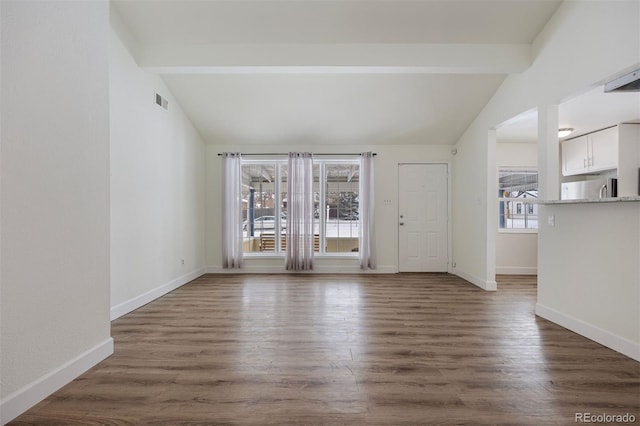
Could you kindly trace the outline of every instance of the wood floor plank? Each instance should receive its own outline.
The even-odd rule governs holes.
[[[126,425],[153,424],[430,424],[561,425],[573,423],[576,412],[631,414],[640,422],[640,363],[535,316],[536,277],[500,276],[498,292],[486,292],[450,274],[411,274],[387,275],[206,275],[111,323],[116,353],[18,418],[12,424]]]

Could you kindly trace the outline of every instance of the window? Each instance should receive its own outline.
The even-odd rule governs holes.
[[[522,232],[530,232],[538,228],[538,206],[536,202],[538,195],[538,172],[534,169],[500,168],[498,172],[499,228],[501,231]]]
[[[324,195],[322,204],[325,208],[324,216],[325,244],[326,250],[330,252],[352,252],[358,250],[359,229],[359,206],[358,202],[359,180],[359,163],[325,163],[324,168]]]
[[[315,158],[314,163],[314,228],[315,238],[314,247],[316,254],[357,254],[359,247],[359,158],[348,159],[340,158]],[[242,205],[244,253],[266,254],[283,253],[286,249],[287,187],[287,159],[262,160],[244,157],[242,161],[243,183],[243,200]]]

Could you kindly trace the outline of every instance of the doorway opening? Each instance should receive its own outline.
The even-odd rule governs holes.
[[[494,225],[495,245],[495,275],[537,275],[538,207],[538,109],[531,109],[502,123],[495,129],[495,164],[489,165],[489,170],[495,172],[493,204],[497,205],[495,217],[490,218]]]

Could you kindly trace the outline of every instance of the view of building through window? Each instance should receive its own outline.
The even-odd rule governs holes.
[[[531,169],[514,169],[500,168],[498,174],[499,224],[500,229],[538,229],[538,207],[537,203],[538,195],[538,174],[537,170]]]
[[[315,250],[318,254],[345,253],[357,253],[359,246],[359,202],[358,198],[359,182],[359,160],[329,159],[314,159],[314,218]],[[242,208],[244,247],[244,253],[283,253],[287,247],[285,239],[287,219],[287,160],[251,160],[243,159]]]

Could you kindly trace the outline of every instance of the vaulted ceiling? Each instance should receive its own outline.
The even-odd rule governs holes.
[[[508,74],[522,72],[532,63],[531,43],[562,2],[553,0],[523,0],[369,1],[365,0],[233,1],[126,1],[112,1],[113,12],[120,17],[130,36],[122,36],[140,66],[161,76],[207,143],[250,144],[454,144]]]
[[[559,105],[559,128],[570,128],[574,131],[563,139],[569,139],[621,123],[640,123],[640,92],[624,92],[604,93],[604,86],[600,85],[575,96]],[[531,110],[509,120],[497,129],[497,141],[507,143],[538,143],[538,115],[537,110]]]

